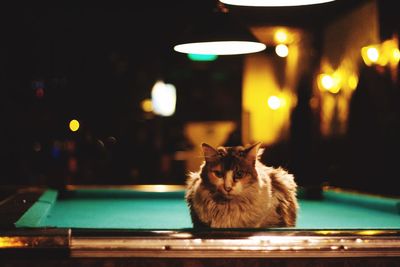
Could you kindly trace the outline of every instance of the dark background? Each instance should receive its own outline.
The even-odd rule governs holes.
[[[168,3],[143,3],[139,6],[125,6],[118,3],[92,6],[67,4],[55,6],[15,6],[1,9],[0,76],[1,162],[0,185],[44,185],[57,186],[67,183],[89,184],[184,183],[184,162],[173,161],[166,170],[162,161],[177,152],[190,149],[191,144],[183,137],[183,125],[190,121],[232,120],[240,123],[241,111],[241,83],[243,56],[220,57],[215,62],[191,62],[185,55],[174,52],[172,46],[192,20],[206,20],[208,15],[215,7],[215,1],[168,1]],[[387,76],[372,68],[365,68],[361,73],[359,87],[352,100],[348,135],[321,139],[318,129],[318,118],[307,116],[307,108],[298,107],[299,116],[308,118],[309,127],[303,124],[298,127],[294,121],[291,140],[271,146],[262,159],[268,164],[285,167],[299,176],[299,184],[317,186],[326,183],[376,193],[399,195],[396,185],[399,178],[397,169],[399,148],[399,86],[390,82]],[[286,9],[264,9],[232,8],[231,12],[248,25],[284,25],[301,27],[315,35],[315,47],[317,54],[321,46],[321,34],[328,23],[366,1],[339,1],[319,7]],[[172,83],[177,87],[178,98],[176,114],[169,118],[162,118],[142,111],[139,103],[150,96],[150,90],[157,78]],[[381,38],[386,39],[399,30],[393,4],[379,1]],[[78,118],[81,123],[80,131],[72,133],[68,129],[68,120]],[[43,96],[38,95],[38,88],[43,90]]]

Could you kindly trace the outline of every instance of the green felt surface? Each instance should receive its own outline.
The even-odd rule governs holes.
[[[77,190],[63,197],[58,196],[51,191],[47,191],[43,196],[21,219],[16,222],[16,227],[50,227],[73,228],[110,229],[179,229],[192,227],[188,209],[184,200],[184,192],[151,193],[127,190],[100,190],[86,189],[84,190]],[[299,200],[300,207],[296,229],[400,229],[399,199],[382,198],[346,193],[340,193],[332,191],[325,191],[323,200]]]
[[[22,217],[15,223],[16,227],[23,227],[27,226],[38,227],[44,223],[46,223],[42,221],[46,220],[47,216],[51,211],[56,201],[57,201],[58,193],[56,190],[48,190],[42,194],[42,195],[32,207],[28,211],[24,213]]]

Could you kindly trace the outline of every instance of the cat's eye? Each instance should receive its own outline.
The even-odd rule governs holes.
[[[222,172],[217,170],[213,171],[214,175],[219,178],[222,178],[223,176]]]
[[[237,171],[236,171],[234,175],[235,177],[233,178],[238,179],[239,179],[243,177],[244,176],[244,172],[239,170]]]

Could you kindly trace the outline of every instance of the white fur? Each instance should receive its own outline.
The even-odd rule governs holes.
[[[298,209],[298,205],[296,199],[296,184],[293,176],[280,168],[274,168],[265,166],[258,160],[256,160],[257,182],[242,187],[240,193],[235,195],[229,200],[218,197],[218,193],[212,188],[205,185],[200,176],[200,172],[191,173],[187,182],[188,188],[186,194],[186,198],[190,209],[204,225],[217,228],[243,228],[286,226],[293,226],[296,218],[292,218]],[[287,213],[290,218],[282,218],[282,215]],[[277,184],[281,188],[273,188],[273,184]],[[282,214],[277,213],[278,209],[282,210]],[[273,183],[271,179],[275,179]],[[279,190],[284,187],[284,190]]]

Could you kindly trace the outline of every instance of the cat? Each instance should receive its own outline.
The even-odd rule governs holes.
[[[268,167],[261,162],[260,158],[264,150],[258,143],[244,147],[240,146],[225,147],[221,146],[216,149],[204,142],[202,146],[204,161],[201,165],[199,171],[189,173],[186,182],[185,199],[189,209],[194,228],[257,228],[280,227],[295,227],[298,210],[297,191],[297,185],[292,174],[281,168]]]

